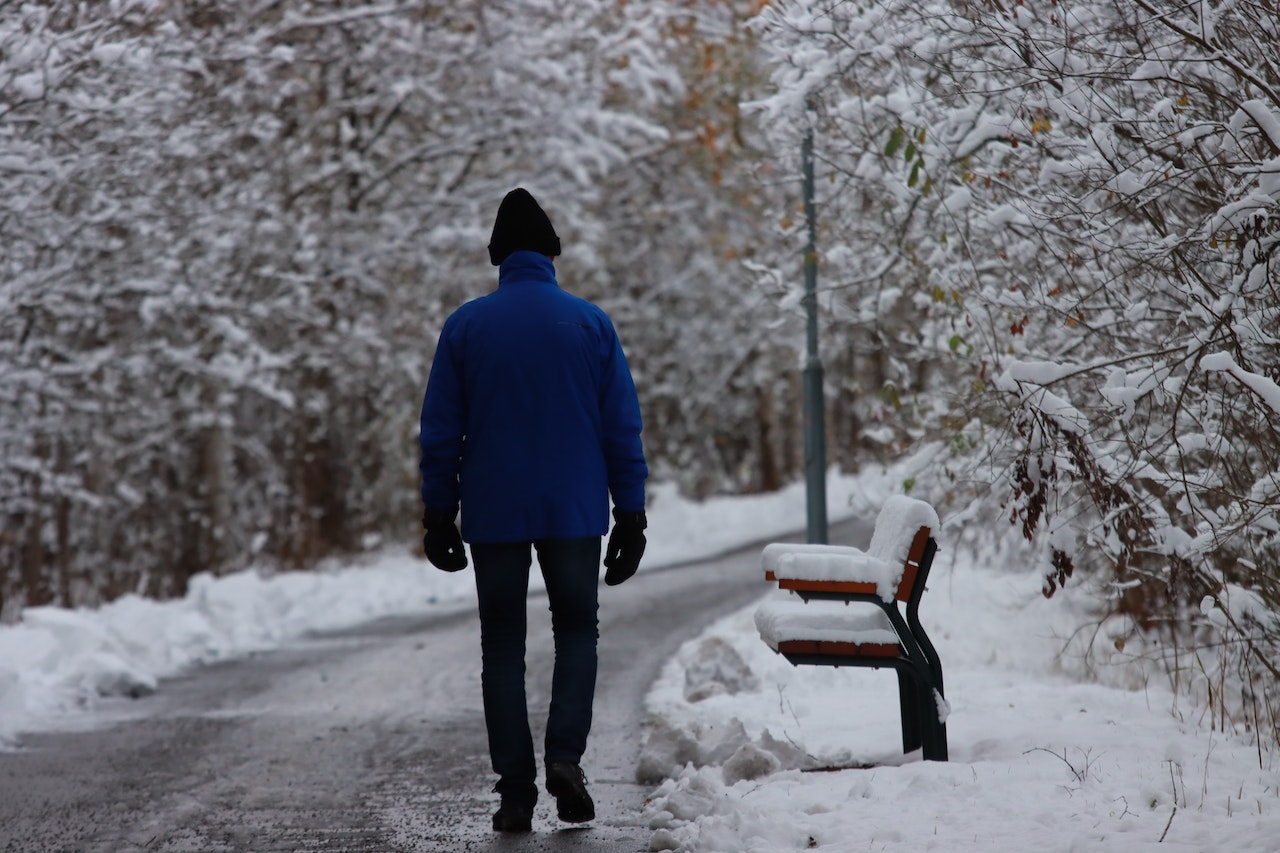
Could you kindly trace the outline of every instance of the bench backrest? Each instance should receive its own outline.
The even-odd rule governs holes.
[[[914,548],[924,548],[918,542],[918,530],[923,527],[933,531],[939,530],[939,520],[936,512],[929,503],[903,495],[895,495],[888,498],[879,512],[867,553],[891,564],[895,564],[910,560]],[[917,561],[923,551],[914,551]]]
[[[768,567],[770,563],[769,551],[774,551],[774,558],[787,553],[837,553],[847,551],[857,554],[857,549],[838,546],[798,545],[776,543],[767,546],[764,560],[766,580],[778,583],[781,589],[787,590],[845,594],[882,595],[880,583],[876,581],[802,579],[787,577],[778,577]],[[930,556],[929,550],[932,540],[930,527],[920,527],[915,532],[905,552],[889,564],[903,569],[891,598],[904,602],[908,602],[918,581],[921,566]],[[885,601],[892,600],[886,594]]]
[[[930,546],[932,532],[940,527],[937,513],[930,504],[904,495],[896,495],[887,499],[879,512],[870,544],[865,552],[845,546],[776,543],[766,546],[762,555],[767,580],[779,582],[781,589],[838,594],[880,594],[887,600],[909,601],[920,577],[920,566],[929,561],[932,553]],[[881,585],[886,581],[868,581],[777,578],[771,567],[781,555],[789,553],[801,555],[807,552],[827,554],[837,557],[846,551],[851,555],[865,554],[888,566],[901,567],[903,571],[891,593]]]
[[[903,575],[895,594],[897,601],[907,602],[916,584],[919,570],[925,555],[925,551],[931,536],[930,528],[922,526],[915,533],[905,558]]]
[[[894,565],[904,564],[904,572],[894,597],[900,601],[907,601],[916,582],[917,574],[932,532],[939,529],[940,524],[936,511],[929,503],[904,495],[894,495],[887,499],[879,512],[871,540],[867,550],[869,554]]]

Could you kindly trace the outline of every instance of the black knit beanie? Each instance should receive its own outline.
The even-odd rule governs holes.
[[[519,250],[529,250],[553,257],[561,254],[561,244],[549,218],[531,194],[523,188],[517,188],[506,195],[500,204],[488,248],[492,265],[498,266],[512,253]]]

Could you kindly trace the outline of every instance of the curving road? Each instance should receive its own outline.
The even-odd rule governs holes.
[[[354,851],[456,853],[464,851],[571,851],[618,853],[645,851],[650,833],[639,818],[646,789],[634,783],[645,695],[666,660],[709,622],[764,594],[756,545],[710,561],[643,573],[620,587],[602,587],[600,667],[594,728],[584,764],[597,805],[597,820],[581,828],[556,822],[553,799],[542,794],[531,835],[497,835],[489,827],[495,807],[480,700],[478,623],[471,609],[450,614],[386,620],[293,644],[283,650],[203,668],[167,683],[157,695],[118,707],[111,725],[93,730],[31,735],[17,751],[0,753],[0,853],[173,853]],[[534,714],[547,705],[552,661],[550,622],[544,596],[530,596],[528,701]],[[836,542],[865,537],[865,530],[846,525],[832,533]],[[535,742],[540,744],[542,720],[534,720]]]

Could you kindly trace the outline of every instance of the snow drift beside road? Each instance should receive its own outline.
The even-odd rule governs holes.
[[[192,666],[268,649],[308,633],[341,629],[384,616],[472,606],[475,585],[469,570],[452,574],[436,570],[414,551],[390,549],[351,562],[329,562],[317,571],[267,574],[252,570],[221,577],[196,575],[184,599],[161,602],[130,595],[97,609],[27,608],[18,624],[0,626],[0,746],[23,732],[53,728],[78,720],[76,712],[96,708],[107,697],[146,695],[160,688],[161,681]],[[673,486],[658,484],[650,488],[648,547],[640,572],[713,555],[761,538],[792,532],[804,526],[803,486],[798,484],[775,494],[692,503],[680,497]],[[828,481],[828,502],[836,516],[867,512],[867,506],[854,500],[862,482],[832,474]],[[542,577],[534,571],[530,587],[538,589]]]

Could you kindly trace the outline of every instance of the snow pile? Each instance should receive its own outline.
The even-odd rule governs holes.
[[[860,644],[897,645],[897,636],[884,612],[877,608],[853,607],[837,601],[814,601],[806,603],[793,596],[770,597],[754,612],[754,622],[760,638],[775,651],[780,643],[796,640],[806,640]]]
[[[1275,753],[1260,750],[1249,737],[1213,732],[1198,718],[1179,720],[1169,712],[1178,705],[1167,686],[1142,674],[1119,653],[1111,682],[1141,685],[1137,690],[1084,682],[1075,655],[1094,646],[1067,647],[1085,617],[1086,595],[1069,586],[1048,602],[1034,573],[1010,574],[995,560],[957,559],[944,536],[920,613],[939,651],[947,681],[949,762],[922,762],[919,753],[901,754],[897,684],[891,670],[791,666],[757,637],[752,605],[712,626],[669,663],[647,699],[650,729],[642,754],[643,781],[666,775],[649,799],[650,850],[690,851],[945,851],[1109,851],[1125,853],[1148,851],[1272,850],[1280,829],[1280,770]],[[737,690],[705,691],[690,699],[691,671],[707,655],[737,661]]]
[[[767,572],[771,571],[775,578],[814,581],[828,581],[875,584],[880,595],[887,601],[893,600],[903,572],[903,562],[890,563],[856,549],[837,546],[807,546],[803,550],[781,543],[772,543],[764,549],[762,562]]]
[[[138,697],[159,689],[162,681],[192,666],[264,650],[309,633],[336,630],[381,617],[473,606],[474,588],[470,570],[452,574],[436,570],[415,554],[392,548],[355,561],[329,564],[316,571],[276,573],[246,571],[222,577],[195,576],[184,599],[162,602],[129,595],[97,609],[27,608],[17,624],[0,626],[0,745],[21,733],[70,723],[67,713],[98,707],[104,697]],[[673,486],[658,484],[650,490],[648,549],[640,571],[709,556],[760,538],[782,535],[804,527],[803,483],[770,495],[691,502],[682,498]],[[828,479],[828,502],[835,518],[865,511],[865,506],[853,503],[862,483],[833,473]],[[531,589],[541,588],[541,575],[531,574]]]
[[[779,542],[766,544],[761,553],[761,564],[766,574],[771,573],[776,577],[791,577],[809,580],[829,580],[839,573],[838,567],[846,562],[866,558],[866,552],[850,546]],[[796,574],[798,564],[805,567],[802,571],[818,574]]]
[[[366,565],[267,575],[246,571],[220,578],[200,574],[191,580],[188,594],[181,600],[159,602],[130,594],[96,610],[43,607],[26,609],[19,624],[0,627],[0,743],[22,731],[57,725],[65,712],[95,707],[104,696],[138,697],[156,691],[162,679],[189,667],[269,648],[309,632],[339,629],[386,615],[420,612],[466,600],[474,584],[467,573],[445,574],[409,554],[385,552]]]
[[[658,784],[675,769],[688,765],[719,767],[728,779],[735,781],[760,777],[787,767],[811,766],[808,757],[791,745],[773,738],[767,731],[753,738],[738,719],[716,720],[703,724],[695,720],[685,720],[681,724],[660,715],[648,721],[648,733],[637,770],[637,779],[643,783]],[[668,683],[668,688],[677,688],[682,702],[699,703],[718,697],[731,701],[739,697],[760,693],[761,683],[734,645],[716,636],[709,636],[697,642],[686,644],[679,656],[680,686]]]

